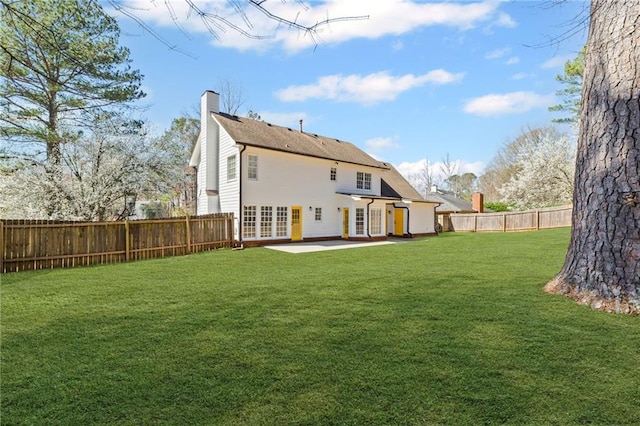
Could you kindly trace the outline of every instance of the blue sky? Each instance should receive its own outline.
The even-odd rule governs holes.
[[[559,101],[554,94],[561,87],[555,78],[567,60],[573,59],[586,41],[586,27],[568,39],[549,43],[550,37],[560,37],[575,26],[577,16],[585,14],[586,1],[567,1],[551,7],[554,1],[475,1],[333,0],[305,2],[306,8],[298,1],[267,0],[265,5],[281,16],[309,25],[327,18],[368,15],[369,19],[338,22],[322,27],[315,42],[306,34],[274,23],[249,6],[245,10],[251,29],[231,6],[242,1],[191,0],[201,11],[220,14],[253,35],[269,35],[268,39],[254,40],[228,28],[213,36],[198,14],[190,10],[186,0],[121,0],[122,10],[133,13],[152,29],[152,33],[116,11],[122,30],[121,43],[130,48],[134,67],[144,74],[146,116],[160,133],[169,126],[173,118],[194,113],[203,91],[216,90],[225,79],[241,89],[245,102],[238,113],[243,116],[251,109],[273,124],[296,128],[302,118],[305,131],[350,141],[380,160],[390,162],[406,174],[418,172],[427,157],[436,169],[445,156],[460,163],[460,172],[471,171],[479,175],[498,150],[528,127],[547,125],[556,115],[546,109]]]

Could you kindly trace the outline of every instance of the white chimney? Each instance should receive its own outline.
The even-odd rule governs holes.
[[[201,100],[201,120],[202,118],[202,114],[206,114],[208,117],[210,112],[219,113],[219,99],[220,95],[213,91],[208,90],[203,93]]]
[[[200,114],[201,118],[200,129],[199,142],[201,146],[201,154],[202,158],[206,163],[206,173],[204,177],[204,188],[208,196],[217,196],[218,192],[219,148],[218,133],[215,121],[211,116],[211,113],[219,113],[219,94],[213,91],[206,90],[201,97],[201,109]]]

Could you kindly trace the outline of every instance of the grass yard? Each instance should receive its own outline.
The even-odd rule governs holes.
[[[256,247],[242,251],[225,250],[183,257],[106,266],[1,275],[1,424],[70,425],[113,424],[239,425],[488,424],[640,424],[640,318],[594,312],[562,297],[545,294],[541,289],[562,266],[569,237],[569,229],[522,233],[494,234],[450,234],[392,245],[294,255]]]

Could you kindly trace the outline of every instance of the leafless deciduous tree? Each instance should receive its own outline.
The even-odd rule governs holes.
[[[457,175],[460,171],[460,164],[458,161],[452,160],[448,152],[441,160],[440,170],[443,178],[443,182],[447,182],[452,176]]]
[[[233,81],[229,78],[221,78],[216,85],[216,90],[220,95],[220,107],[222,112],[225,112],[231,115],[237,115],[239,110],[245,102],[244,90],[242,85]]]

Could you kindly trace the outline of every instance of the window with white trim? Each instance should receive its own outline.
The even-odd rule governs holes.
[[[336,181],[337,175],[337,169],[334,167],[333,166],[330,170],[330,180],[332,181]]]
[[[278,206],[276,210],[276,237],[286,237],[288,228],[288,208],[284,207]]]
[[[315,221],[321,221],[322,219],[322,208],[320,207],[316,207],[315,210]]]
[[[227,157],[227,181],[231,181],[236,179],[236,155],[232,155],[232,156]]]
[[[356,227],[356,235],[363,235],[364,233],[364,208],[356,208],[356,217],[355,221]]]
[[[356,187],[357,189],[361,189],[370,190],[371,188],[371,173],[359,172],[357,172]]]
[[[382,234],[382,210],[378,208],[370,209],[370,228],[372,234]]]
[[[253,180],[258,180],[258,156],[256,155],[249,154],[248,156],[247,169],[248,175],[248,179]]]
[[[272,206],[261,206],[260,236],[262,238],[268,238],[272,237],[273,223],[273,210]]]
[[[243,238],[255,238],[256,234],[256,206],[243,206],[243,230],[242,232]]]

